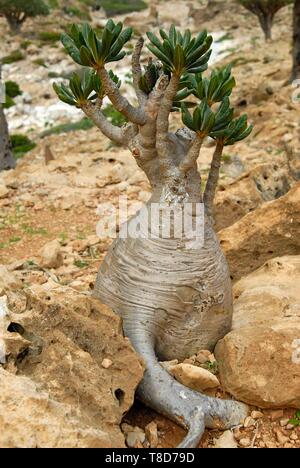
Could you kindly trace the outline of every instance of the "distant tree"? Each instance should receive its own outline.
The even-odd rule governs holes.
[[[15,161],[12,152],[12,147],[9,135],[7,122],[3,107],[5,106],[5,103],[1,103],[0,99],[0,171],[6,169],[10,169],[15,167]],[[20,93],[19,87],[15,87],[14,92],[10,93],[13,95],[6,95],[5,100],[7,103],[8,99],[11,99]],[[12,82],[8,82],[11,84],[7,87],[12,91],[13,87]],[[1,85],[1,62],[0,64],[0,87]]]
[[[237,2],[245,7],[245,8],[258,17],[260,24],[265,35],[266,40],[271,39],[272,33],[271,33],[274,17],[275,15],[280,9],[289,4],[292,3],[292,0],[237,0]]]
[[[42,0],[0,0],[0,16],[4,16],[6,18],[10,28],[13,33],[19,32],[25,20],[29,17],[34,17],[40,15],[45,15],[49,14],[49,9],[46,3]]]
[[[291,79],[292,81],[298,78],[300,78],[300,0],[294,0],[293,24],[293,65]]]

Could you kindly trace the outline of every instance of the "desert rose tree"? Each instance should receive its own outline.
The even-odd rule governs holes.
[[[190,430],[180,447],[195,447],[202,436],[205,427],[230,427],[240,423],[247,413],[247,407],[241,403],[211,398],[183,386],[169,375],[160,365],[158,360],[184,359],[203,349],[213,349],[215,345],[231,328],[232,310],[231,282],[226,261],[214,232],[211,216],[214,196],[218,180],[223,148],[247,137],[251,131],[245,115],[234,118],[229,98],[235,83],[229,66],[212,71],[210,75],[203,77],[211,52],[212,37],[205,31],[193,37],[188,29],[182,35],[173,25],[168,32],[160,29],[160,37],[147,32],[151,56],[147,65],[143,71],[140,60],[144,39],[138,39],[132,57],[133,84],[139,105],[134,106],[120,93],[120,80],[108,69],[109,63],[122,59],[125,55],[123,48],[132,35],[132,30],[108,20],[100,39],[88,24],[72,26],[69,33],[62,36],[63,45],[76,63],[87,68],[80,79],[79,74],[74,74],[68,85],[53,85],[61,101],[82,109],[108,138],[119,145],[124,145],[130,150],[138,165],[146,173],[154,193],[145,208],[150,211],[158,203],[162,214],[173,209],[192,207],[191,212],[204,202],[205,206],[204,227],[204,239],[191,239],[184,231],[180,237],[172,228],[170,237],[159,235],[163,227],[162,215],[154,227],[155,235],[133,236],[136,216],[128,221],[128,235],[116,238],[99,270],[94,295],[122,316],[124,332],[146,363],[146,371],[137,391],[140,399],[147,404]],[[205,190],[201,192],[201,176],[197,169],[197,163],[202,143],[208,137],[214,138],[216,145]],[[113,125],[105,117],[101,110],[106,95],[114,106],[129,122],[120,128]],[[184,127],[174,132],[169,131],[169,117],[173,110],[181,110]],[[140,221],[140,231],[149,235],[149,226],[145,217]],[[185,99],[192,94],[197,102],[191,109],[191,99]]]
[[[13,98],[21,94],[21,92],[17,84],[13,82],[6,82],[4,87],[0,91],[1,95],[5,88],[6,92],[6,95],[1,97],[5,98],[5,102],[0,102],[0,171],[7,169],[11,169],[15,167],[15,160],[13,156],[11,143],[8,128],[6,117],[4,112],[4,108],[9,107],[14,104]],[[2,67],[0,62],[0,85],[1,87],[2,70],[1,72]]]
[[[272,27],[275,14],[282,8],[288,4],[292,3],[292,0],[237,0],[237,2],[244,6],[248,10],[252,13],[257,16],[265,36],[265,39],[268,40],[272,38]]]
[[[28,17],[33,17],[41,15],[46,15],[49,13],[49,9],[46,3],[42,0],[0,0],[0,16],[4,16],[9,24],[10,30],[14,33],[19,32],[23,24]]]

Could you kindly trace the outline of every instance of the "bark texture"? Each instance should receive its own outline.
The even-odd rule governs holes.
[[[9,136],[8,126],[6,118],[1,102],[0,103],[0,171],[7,169],[15,168],[15,161],[12,152],[11,144]],[[0,62],[0,85],[1,87],[2,71],[2,67]]]
[[[298,78],[300,78],[300,0],[295,0],[294,2],[293,25],[293,67],[292,71],[291,78],[292,81]]]

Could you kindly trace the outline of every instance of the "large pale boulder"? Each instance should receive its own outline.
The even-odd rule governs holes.
[[[107,307],[102,305],[95,299],[67,287],[61,287],[50,280],[45,284],[35,286],[17,294],[25,296],[26,306],[24,311],[24,302],[16,298],[16,292],[7,294],[7,310],[2,320],[3,328],[0,332],[2,339],[2,353],[5,357],[4,368],[13,374],[17,372],[19,376],[12,378],[7,384],[7,391],[1,395],[0,408],[1,441],[10,447],[29,446],[71,446],[124,447],[124,438],[119,426],[123,415],[133,403],[135,390],[142,377],[144,367],[128,340],[122,336],[121,320]],[[57,437],[46,437],[52,426]],[[23,398],[18,398],[23,387],[27,389]],[[105,359],[111,361],[110,366],[102,366]],[[2,374],[3,381],[7,381],[6,374]],[[37,431],[44,432],[45,436],[38,435]],[[23,415],[23,406],[29,406],[26,410]],[[18,430],[14,432],[18,420]]]
[[[228,228],[224,229],[219,232],[219,236],[222,248],[227,258],[232,278],[236,280],[258,268],[268,260],[277,256],[288,255],[296,255],[300,253],[300,181],[285,195],[276,200],[265,203],[254,211],[248,214]]]
[[[42,392],[33,381],[26,377],[13,375],[0,367],[0,384],[1,388],[0,397],[0,448],[99,448],[112,447],[110,435],[100,429],[84,423],[71,405],[60,403],[52,399],[47,392]]]
[[[262,164],[255,167],[232,182],[228,184],[220,184],[216,197],[214,207],[214,211],[215,227],[217,231],[225,228],[233,224],[247,214],[253,211],[267,201],[273,200],[285,195],[295,182],[289,173],[287,166],[274,164]]]
[[[268,408],[275,407],[300,407],[300,292],[298,286],[300,282],[300,256],[288,256],[270,260],[257,271],[240,280],[234,287],[235,303],[234,307],[233,330],[218,343],[215,350],[215,354],[219,364],[220,377],[223,388],[236,398],[250,404]]]

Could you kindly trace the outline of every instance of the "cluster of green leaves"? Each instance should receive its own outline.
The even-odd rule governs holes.
[[[46,43],[51,43],[59,41],[61,36],[61,33],[56,31],[40,31],[37,35],[38,39]]]
[[[154,88],[157,81],[160,75],[161,70],[161,66],[156,62],[155,64],[151,59],[146,67],[144,67],[144,72],[141,77],[139,82],[139,86],[141,90],[148,95],[149,95]],[[172,111],[180,109],[182,105],[182,101],[192,94],[192,87],[189,76],[186,74],[181,77],[178,88],[178,91],[174,99]],[[190,103],[185,102],[186,106],[195,105]]]
[[[203,78],[201,74],[190,77],[190,84],[192,92],[201,102],[197,105],[192,114],[184,104],[182,106],[182,119],[184,124],[189,128],[198,133],[203,137],[208,135],[212,138],[223,141],[224,145],[231,145],[238,141],[245,139],[252,132],[252,125],[248,126],[247,121],[247,116],[245,115],[235,119],[233,110],[230,106],[230,102],[229,98],[235,85],[235,81],[231,74],[231,65],[213,71],[209,78]],[[216,111],[212,110],[215,103],[220,103]]]
[[[73,24],[68,34],[62,34],[61,40],[68,53],[76,63],[97,69],[107,63],[121,60],[127,53],[121,50],[130,39],[133,31],[131,27],[123,30],[123,26],[120,22],[116,24],[112,20],[108,20],[102,34],[101,40],[88,23],[84,23],[81,27],[77,25]]]
[[[68,133],[72,131],[81,131],[81,130],[85,131],[90,129],[94,126],[93,122],[89,119],[85,117],[84,118],[76,122],[71,122],[57,125],[50,128],[44,131],[40,134],[40,137],[43,138],[50,135],[56,135],[64,133]]]
[[[17,159],[21,158],[24,154],[32,150],[36,145],[36,143],[35,143],[29,139],[26,135],[20,134],[12,134],[10,138],[11,140],[12,148],[15,159]]]
[[[233,66],[229,65],[220,69],[215,69],[211,71],[210,77],[202,77],[202,74],[197,74],[190,77],[192,92],[194,96],[201,100],[205,98],[210,105],[217,102],[221,102],[224,97],[231,96],[232,90],[236,83],[234,78],[231,74],[232,67]]]
[[[6,99],[4,104],[3,105],[4,108],[8,108],[12,107],[15,103],[14,98],[22,94],[22,92],[18,84],[12,81],[8,81],[6,82],[5,83],[5,87]]]
[[[293,418],[290,419],[289,423],[295,426],[296,427],[300,427],[300,410],[297,410]]]
[[[80,107],[88,100],[94,101],[97,97],[103,99],[105,95],[104,89],[100,78],[94,70],[89,69],[85,69],[81,77],[78,73],[74,73],[69,81],[69,85],[53,83],[53,87],[60,100],[70,105]],[[110,70],[108,74],[117,87],[120,87],[121,82],[117,76]]]
[[[212,36],[208,36],[206,31],[200,32],[196,38],[192,38],[191,31],[187,29],[183,35],[172,24],[168,34],[162,28],[160,31],[161,40],[151,32],[147,32],[147,36],[151,43],[146,47],[162,62],[165,72],[170,73],[174,73],[180,76],[185,72],[194,73],[199,73],[205,71],[207,68],[207,63],[210,57],[211,53],[210,47],[212,43]]]
[[[236,81],[231,73],[231,65],[211,71],[209,76],[201,75],[207,68],[207,64],[211,54],[212,37],[208,35],[206,31],[199,33],[196,37],[192,37],[190,30],[180,33],[173,24],[167,32],[160,28],[160,39],[151,32],[146,33],[150,41],[147,48],[157,57],[155,61],[150,59],[142,74],[139,83],[139,88],[149,95],[154,88],[162,72],[170,77],[173,73],[179,77],[178,91],[173,100],[173,110],[182,110],[182,119],[185,125],[203,137],[208,135],[217,140],[222,140],[225,145],[230,145],[247,137],[252,132],[252,126],[248,126],[246,114],[234,119],[229,99]],[[104,91],[97,71],[107,63],[118,60],[124,57],[126,53],[122,49],[132,35],[132,28],[123,29],[122,23],[115,24],[112,20],[108,20],[101,36],[86,23],[80,27],[73,24],[69,33],[62,35],[62,41],[67,51],[74,61],[83,66],[91,67],[80,77],[77,73],[70,78],[69,86],[55,84],[54,89],[61,100],[71,105],[80,107],[88,100],[93,100],[97,97],[103,99]],[[110,77],[118,87],[121,81],[110,71]],[[192,95],[199,101],[199,105],[185,100]],[[190,113],[189,108],[195,106],[194,112]]]

